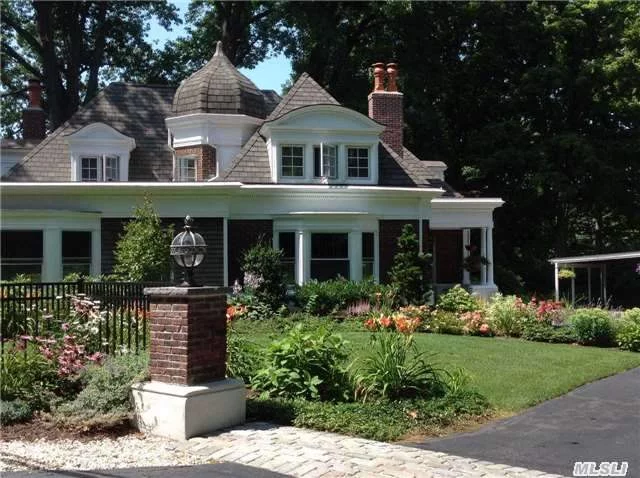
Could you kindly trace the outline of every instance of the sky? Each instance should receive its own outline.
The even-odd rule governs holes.
[[[292,69],[290,61],[284,55],[280,54],[271,58],[268,58],[252,69],[240,68],[240,72],[246,76],[260,89],[270,89],[274,90],[280,94],[282,93],[282,86],[290,77]],[[186,35],[184,24],[172,27],[172,31],[166,31],[153,19],[147,36],[153,45],[160,49],[167,41]],[[188,1],[184,0],[172,1],[178,8],[181,16],[183,20],[188,7]]]

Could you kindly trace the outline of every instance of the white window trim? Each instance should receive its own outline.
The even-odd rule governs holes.
[[[278,146],[278,175],[283,179],[291,181],[296,181],[305,178],[308,174],[309,169],[308,164],[308,149],[305,144],[283,143]],[[298,176],[284,176],[283,173],[283,166],[284,168],[282,150],[286,147],[297,147],[302,148],[302,175]]]
[[[338,179],[339,175],[340,151],[339,145],[332,144],[320,142],[320,144],[313,145],[313,152],[314,156],[313,161],[313,173],[314,179],[318,179],[328,181],[334,180]],[[333,175],[326,174],[325,169],[325,164],[324,160],[325,148],[331,148],[335,150],[335,164],[334,166],[335,174]],[[315,153],[317,147],[320,151],[320,176],[316,176],[315,165]]]
[[[113,154],[80,154],[77,163],[77,180],[81,182],[106,182],[115,181],[117,182],[122,181],[122,159],[119,155]],[[96,181],[88,180],[83,179],[83,161],[86,159],[97,159],[96,169],[97,167],[97,174]],[[107,180],[107,158],[117,158],[117,166],[118,178]]]
[[[345,146],[345,160],[346,176],[349,181],[358,182],[370,182],[372,175],[372,158],[371,160],[372,153],[370,145],[359,145],[349,144]],[[367,177],[353,177],[349,176],[349,167],[348,163],[349,159],[348,155],[349,149],[363,149],[367,150]]]
[[[175,172],[174,177],[176,182],[197,182],[197,159],[194,155],[176,156]],[[194,163],[193,171],[194,173],[193,179],[183,179],[182,170],[183,172],[182,161],[193,161]]]

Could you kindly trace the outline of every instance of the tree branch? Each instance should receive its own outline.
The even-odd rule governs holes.
[[[23,57],[12,47],[6,42],[2,41],[1,47],[3,52],[15,60],[30,73],[36,77],[36,78],[41,79],[43,75],[37,68],[32,65]]]
[[[5,15],[2,19],[2,22],[13,28],[20,37],[25,40],[38,55],[42,55],[43,51],[42,46],[38,40],[29,32],[18,23],[16,19],[9,15]]]

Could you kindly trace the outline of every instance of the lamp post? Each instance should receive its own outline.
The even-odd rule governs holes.
[[[170,249],[170,253],[178,265],[184,269],[184,279],[179,287],[198,287],[201,286],[194,281],[194,269],[202,263],[206,252],[206,244],[202,236],[198,233],[194,233],[191,229],[193,223],[193,219],[187,215],[185,219],[184,231],[180,233],[173,239]]]

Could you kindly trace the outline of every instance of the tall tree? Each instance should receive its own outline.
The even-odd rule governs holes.
[[[144,37],[153,16],[164,28],[170,28],[171,24],[179,21],[175,6],[163,1],[117,2],[84,1],[64,2],[35,1],[30,4],[24,1],[12,2],[3,0],[1,24],[4,32],[1,45],[1,52],[3,60],[3,88],[6,92],[15,87],[17,82],[33,77],[43,80],[50,131],[54,129],[68,119],[80,106],[94,97],[103,81],[130,75],[142,66],[152,54],[152,48]],[[11,100],[15,96],[3,96],[3,103]],[[12,111],[11,105],[3,105],[3,110]],[[5,129],[5,133],[13,131]]]

